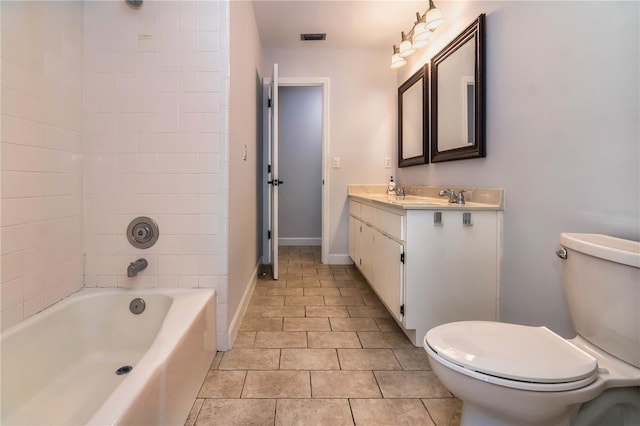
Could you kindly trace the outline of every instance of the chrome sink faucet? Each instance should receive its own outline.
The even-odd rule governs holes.
[[[449,198],[449,203],[453,204],[457,204],[464,205],[465,203],[464,193],[466,192],[465,190],[461,190],[457,195],[454,190],[450,189],[446,189],[439,192],[440,197],[441,196],[448,196]]]
[[[141,258],[133,262],[131,262],[127,268],[127,276],[130,277],[134,277],[138,274],[137,273],[145,269],[148,265],[147,259]]]

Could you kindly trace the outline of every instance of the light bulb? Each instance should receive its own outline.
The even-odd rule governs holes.
[[[399,54],[399,50],[394,44],[393,49],[393,54],[391,60],[391,69],[396,69],[401,67],[405,65],[406,64],[406,60],[402,57]]]

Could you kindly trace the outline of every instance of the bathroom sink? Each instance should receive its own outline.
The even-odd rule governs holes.
[[[416,208],[425,207],[423,208],[436,207],[463,208],[487,208],[496,207],[489,204],[468,201],[463,205],[449,203],[447,198],[438,198],[413,195],[407,195],[403,197],[399,196],[382,194],[367,194],[366,198],[373,200],[406,208]]]

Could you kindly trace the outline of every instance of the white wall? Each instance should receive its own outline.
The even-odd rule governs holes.
[[[260,63],[260,41],[257,31],[252,3],[248,1],[232,1],[230,8],[230,39],[231,43],[230,60],[231,77],[230,82],[229,121],[229,178],[231,190],[229,194],[229,255],[228,316],[230,326],[237,328],[241,319],[238,315],[242,298],[255,281],[260,257],[259,213],[258,168],[260,164],[261,125],[262,111],[259,107],[262,99],[262,85],[259,67]],[[243,157],[246,144],[246,161]]]
[[[349,263],[347,247],[348,224],[347,185],[357,183],[385,183],[393,169],[384,169],[384,157],[391,157],[394,164],[397,160],[396,134],[396,73],[389,69],[389,56],[387,50],[335,49],[310,48],[306,49],[263,49],[262,73],[269,76],[273,63],[279,63],[279,77],[329,77],[329,115],[328,158],[341,157],[341,167],[336,169],[329,167],[326,182],[329,186],[329,263]]]
[[[1,325],[3,329],[20,321],[79,289],[82,285],[82,141],[81,137],[82,99],[82,2],[1,2],[2,14],[1,141],[2,149],[1,178],[2,182],[1,233],[2,270],[1,283]]]
[[[487,158],[426,165],[402,169],[398,172],[400,185],[415,184],[490,187],[504,188],[506,196],[502,282],[502,319],[509,322],[548,326],[567,337],[573,333],[563,294],[561,279],[561,261],[555,256],[560,232],[593,232],[640,240],[640,65],[640,4],[635,2],[442,2],[438,3],[447,21],[439,30],[431,46],[410,58],[411,62],[398,73],[399,85],[481,13],[487,13]]]
[[[225,342],[227,329],[228,221],[227,105],[228,91],[228,3],[215,1],[145,1],[139,10],[131,9],[122,1],[93,1],[84,3],[84,96],[85,206],[84,245],[86,253],[85,286],[150,287],[196,287],[215,288],[218,292],[218,342]],[[159,225],[160,237],[156,245],[146,250],[134,249],[125,236],[128,223],[140,214],[153,218]],[[150,265],[135,278],[126,277],[127,264],[140,257],[146,258]]]
[[[279,178],[285,182],[278,189],[279,197],[279,245],[320,245],[322,228],[322,86],[305,87],[295,86],[281,86],[278,93],[279,107],[279,155],[278,170]]]

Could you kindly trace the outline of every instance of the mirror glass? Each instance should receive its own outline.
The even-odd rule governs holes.
[[[484,13],[466,29],[459,36],[432,59],[431,69],[432,93],[432,130],[431,162],[435,162],[481,157],[485,157],[484,121]]]
[[[427,125],[428,124],[426,107],[427,91],[426,75],[427,75],[425,67],[421,67],[417,72],[401,85],[398,91],[398,143],[399,149],[398,151],[399,167],[403,167],[427,163],[428,161],[427,150],[427,142],[428,138]]]

